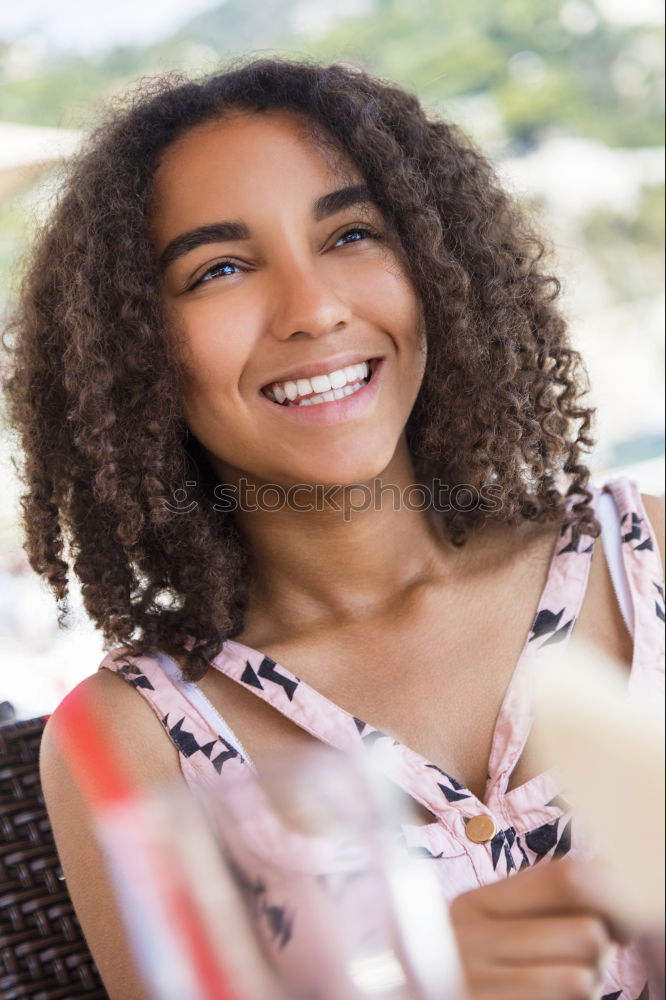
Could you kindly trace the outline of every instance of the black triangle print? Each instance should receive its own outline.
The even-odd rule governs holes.
[[[279,939],[279,945],[280,949],[284,948],[288,943],[292,935],[292,926],[293,922],[291,918],[287,916],[285,908],[276,906],[267,906],[265,912],[267,920],[273,939]]]
[[[568,544],[557,552],[558,555],[569,553],[587,554],[593,551],[594,543],[594,539],[586,548],[582,549],[578,547],[581,543],[582,540],[580,536],[576,542],[572,539]]]
[[[502,853],[505,841],[505,836],[504,831],[499,831],[492,839],[490,843],[493,868],[493,870],[496,870],[499,859]]]
[[[573,617],[572,619],[560,628],[544,641],[541,648],[545,646],[563,641],[567,636],[575,620]]]
[[[653,545],[651,537],[648,536],[642,543],[634,547],[634,551],[641,551],[646,550],[653,551]]]
[[[552,823],[542,825],[524,836],[528,848],[537,856],[535,863],[539,861],[556,846],[558,837],[558,819]]]
[[[360,735],[366,727],[366,723],[356,717],[353,717],[355,725]]]
[[[453,803],[470,797],[469,793],[464,794],[453,790],[442,784],[439,784],[439,787],[445,796],[448,802]]]
[[[560,809],[563,813],[568,811],[572,808],[562,795],[556,795],[544,805],[548,808],[555,808]]]
[[[529,860],[525,851],[521,843],[520,836],[516,835],[516,845],[520,852],[522,857],[522,861],[520,867],[521,872],[524,869],[529,867]]]
[[[185,721],[185,717],[182,717],[176,725],[169,730],[169,735],[179,750],[185,757],[189,757],[201,748],[192,733],[182,730],[182,726]]]
[[[284,690],[289,700],[291,701],[300,681],[291,679],[279,673],[276,669],[276,662],[265,656],[257,672],[259,677],[269,681],[278,685]]]
[[[641,520],[636,513],[632,512],[631,515],[631,530],[622,536],[622,542],[627,543],[634,540],[640,541],[642,535]]]
[[[506,874],[508,875],[511,871],[516,869],[516,865],[511,852],[509,845],[505,841],[504,846],[504,854],[506,865]]]
[[[620,990],[615,992],[604,995],[600,1000],[620,1000],[623,991]]]
[[[117,672],[135,688],[141,688],[149,690],[154,690],[152,683],[135,664],[129,663],[125,663]]]
[[[655,600],[655,607],[656,615],[661,621],[665,621],[665,602],[664,587],[656,582],[652,582],[658,593],[660,600]]]
[[[562,857],[570,851],[571,847],[571,827],[572,821],[569,820],[559,839],[553,855],[553,859]]]
[[[547,609],[543,609],[538,612],[534,620],[531,632],[530,641],[555,631],[559,625],[561,619],[564,612],[564,607],[559,613],[555,613]]]
[[[458,790],[467,790],[465,785],[436,765],[432,764],[427,764],[426,767],[437,771],[445,777],[447,778],[452,787]]]
[[[362,737],[363,744],[371,748],[378,739],[386,737],[386,734],[379,730],[373,730]]]
[[[209,759],[210,759],[212,751],[216,744],[217,740],[214,740],[209,743],[200,747],[201,752]]]
[[[153,686],[149,679],[143,674],[135,678],[130,679],[129,683],[136,688],[140,688],[150,690],[154,690]]]
[[[263,690],[263,686],[258,678],[249,661],[246,661],[246,665],[243,673],[241,677],[242,682],[250,686]]]
[[[266,894],[267,888],[260,876],[253,877],[247,873],[245,869],[237,863],[231,855],[227,855],[225,859],[228,866],[245,899],[249,902],[254,909],[254,913],[258,912],[262,904],[262,897]]]
[[[118,673],[125,677],[132,675],[136,675],[141,673],[140,668],[135,664],[131,662],[123,662],[118,671]]]
[[[222,741],[228,749],[219,754],[211,760],[213,765],[218,774],[221,772],[223,764],[228,760],[232,759],[239,756],[238,751],[234,748],[229,746],[223,739]]]

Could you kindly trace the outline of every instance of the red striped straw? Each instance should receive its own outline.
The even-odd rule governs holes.
[[[103,716],[96,710],[84,688],[80,684],[66,696],[52,720],[56,737],[65,758],[95,817],[102,823],[107,810],[122,803],[139,802],[142,798],[139,788],[119,760],[119,756],[108,737]],[[171,925],[175,928],[199,988],[201,1000],[242,1000],[237,991],[230,986],[226,972],[222,967],[197,903],[189,887],[180,880],[177,872],[168,872],[166,881],[155,879],[154,891],[158,893]]]
[[[117,753],[112,748],[105,729],[103,716],[93,708],[91,699],[81,684],[65,697],[51,721],[58,743],[79,787],[95,814],[106,807],[138,797],[138,788],[131,778],[129,772],[120,765]]]

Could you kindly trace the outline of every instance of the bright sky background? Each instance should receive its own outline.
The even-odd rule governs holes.
[[[48,48],[75,49],[86,53],[99,52],[120,44],[148,44],[168,35],[180,25],[195,15],[218,5],[221,0],[159,0],[158,4],[145,0],[111,0],[105,3],[93,3],[89,0],[4,0],[0,5],[0,38],[12,40],[27,35],[42,36]],[[663,0],[596,0],[596,6],[611,19],[629,23],[658,23],[664,20]],[[332,6],[323,0],[304,0],[303,8]],[[353,0],[342,5],[348,10],[354,6]],[[246,0],[250,5],[262,0]],[[356,0],[357,5],[365,5],[362,0]],[[460,0],[443,0],[454,4]]]
[[[221,0],[159,0],[158,4],[145,0],[111,0],[97,4],[89,0],[7,0],[0,4],[0,38],[11,40],[28,35],[43,37],[49,48],[75,49],[84,52],[97,52],[123,44],[148,44],[167,36],[185,22],[200,13],[219,5]]]

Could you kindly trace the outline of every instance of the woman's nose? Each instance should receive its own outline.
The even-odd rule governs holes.
[[[351,310],[345,301],[340,289],[334,286],[314,263],[290,269],[288,274],[283,271],[276,275],[273,292],[272,333],[278,339],[287,339],[295,334],[302,334],[312,337],[318,337],[346,326],[351,319]]]

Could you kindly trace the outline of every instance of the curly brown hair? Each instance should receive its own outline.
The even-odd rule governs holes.
[[[161,308],[156,260],[149,233],[152,180],[162,152],[185,131],[237,109],[256,113],[279,108],[299,113],[355,164],[400,242],[425,319],[429,356],[422,386],[405,430],[418,481],[500,486],[502,508],[492,516],[510,523],[564,519],[567,495],[580,494],[562,528],[573,524],[574,536],[599,534],[581,451],[594,445],[589,433],[594,412],[580,403],[589,386],[580,357],[569,343],[566,322],[555,305],[560,283],[543,271],[544,246],[526,216],[501,189],[490,163],[457,128],[427,113],[413,94],[352,67],[254,58],[198,81],[171,74],[146,81],[96,129],[72,165],[55,209],[34,243],[11,326],[13,359],[6,386],[10,419],[22,435],[26,492],[22,500],[27,551],[32,568],[47,579],[57,598],[61,622],[65,621],[70,565],[81,583],[85,607],[109,643],[120,643],[137,655],[159,648],[181,657],[188,679],[199,679],[225,639],[240,633],[248,594],[249,560],[232,515],[213,510],[203,452],[189,436],[179,404],[183,373]],[[187,517],[171,513],[163,503],[173,484],[196,479],[199,502]],[[442,514],[450,540],[459,546],[488,514],[452,510]]]

